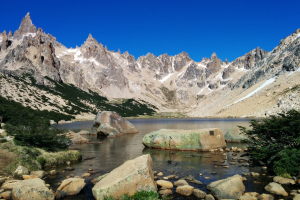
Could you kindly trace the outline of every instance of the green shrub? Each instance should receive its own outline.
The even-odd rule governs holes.
[[[247,141],[249,144],[249,154],[252,160],[257,163],[263,163],[271,167],[276,174],[281,175],[283,174],[298,175],[299,170],[294,169],[299,168],[300,164],[300,159],[292,159],[298,155],[299,155],[300,143],[300,112],[293,110],[286,113],[281,113],[275,116],[271,116],[267,118],[260,120],[251,120],[250,125],[251,129],[247,129],[244,127],[240,127],[240,130],[247,135],[249,139]]]
[[[123,195],[120,199],[121,200],[161,200],[161,199],[158,194],[157,192],[151,191],[140,191],[131,196],[127,195]],[[105,200],[116,200],[112,197],[106,197]]]
[[[294,175],[298,175],[300,172],[300,149],[285,149],[278,153],[278,161],[277,158],[274,162],[274,169],[275,173],[290,178],[289,174]]]
[[[54,127],[49,127],[48,124],[43,121],[39,120],[35,121],[33,121],[31,125],[14,125],[6,124],[5,128],[8,134],[14,136],[14,140],[17,145],[27,146],[31,146],[41,148],[50,151],[55,151],[65,149],[70,145],[70,140],[63,134],[61,130],[53,128]]]

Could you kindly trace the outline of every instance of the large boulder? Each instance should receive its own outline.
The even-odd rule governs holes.
[[[12,189],[12,199],[15,200],[54,200],[54,193],[46,186],[44,181],[38,178],[33,178],[35,179],[30,179],[21,181],[14,185]]]
[[[63,181],[58,188],[55,194],[56,199],[58,199],[62,198],[66,196],[70,196],[78,194],[83,189],[86,184],[84,179],[80,178],[68,178]]]
[[[269,183],[269,184],[265,186],[265,190],[273,194],[284,196],[288,196],[288,194],[285,190],[280,184],[273,182]]]
[[[71,139],[72,144],[84,144],[89,143],[89,140],[86,138],[82,136],[81,135],[81,134],[73,132],[74,131],[71,131],[67,133],[66,136]]]
[[[235,175],[224,179],[220,180],[210,183],[207,187],[214,195],[216,197],[219,199],[239,199],[240,197],[244,192],[245,191],[245,187],[243,183],[243,178],[239,175]]]
[[[98,113],[95,119],[94,123],[94,127],[96,127],[98,136],[105,136],[105,137],[109,136],[111,137],[124,134],[138,133],[138,131],[132,123],[125,119],[115,112],[107,111],[103,111]]]
[[[227,146],[225,141],[224,136],[220,129],[214,128],[209,129],[188,130],[170,129],[163,129],[146,134],[143,139],[143,143],[146,147],[162,149],[180,150],[203,151],[208,151],[206,150],[221,148]]]
[[[127,161],[123,164],[112,171],[99,181],[92,189],[93,195],[97,200],[102,200],[106,197],[112,197],[116,199],[125,194],[132,195],[139,191],[145,190],[146,191],[157,191],[157,187],[155,182],[153,173],[152,168],[152,161],[151,156],[148,154],[136,158],[132,160]]]

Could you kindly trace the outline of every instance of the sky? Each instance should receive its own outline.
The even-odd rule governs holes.
[[[250,0],[215,0],[211,1],[193,0],[96,0],[73,1],[69,0],[60,0],[42,1],[30,0],[22,1],[11,0],[1,1],[0,24],[0,31],[7,30],[15,31],[26,13],[30,12],[33,23],[57,38],[57,40],[68,47],[80,46],[90,33],[101,43],[111,50],[123,52],[127,51],[137,58],[150,52],[156,55],[166,53],[173,56],[185,50],[194,60],[199,61],[204,57],[209,57],[214,51],[222,59],[232,60],[244,54],[257,47],[270,51],[279,44],[280,40],[293,33],[300,25],[300,0]]]

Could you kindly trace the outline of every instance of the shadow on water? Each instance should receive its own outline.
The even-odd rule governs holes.
[[[74,171],[63,171],[56,177],[48,180],[55,190],[58,182],[64,179],[68,176],[79,176],[91,169],[95,170],[93,175],[88,178],[88,184],[80,194],[75,197],[69,197],[64,199],[93,199],[91,191],[93,185],[90,182],[91,179],[108,172],[117,167],[127,160],[137,157],[143,154],[151,154],[153,161],[153,169],[156,171],[161,171],[166,175],[176,175],[182,178],[190,175],[204,184],[202,185],[190,184],[198,188],[206,191],[206,185],[213,181],[225,178],[237,174],[247,173],[250,171],[258,171],[259,169],[252,168],[245,164],[245,162],[240,162],[246,157],[241,157],[241,153],[236,155],[230,152],[226,153],[220,152],[189,152],[171,151],[151,149],[145,149],[142,143],[142,139],[145,134],[155,130],[164,128],[181,129],[192,129],[209,128],[213,127],[222,129],[224,132],[229,131],[238,131],[237,125],[248,126],[248,120],[242,119],[136,119],[130,121],[135,125],[140,132],[139,134],[130,134],[115,138],[109,138],[102,140],[100,144],[89,144],[75,145],[70,148],[77,149],[81,151],[83,155],[83,161],[73,165]],[[263,185],[269,179],[266,177],[262,177],[254,183],[252,177],[248,177],[245,183],[247,191],[252,191],[263,192]],[[59,128],[77,130],[89,130],[92,126],[93,121],[86,121],[84,122],[76,122],[68,124],[57,125]],[[173,199],[182,199],[184,198],[175,195]],[[91,140],[97,140],[95,136]],[[194,199],[191,197],[185,199]],[[228,168],[223,167],[228,165]]]

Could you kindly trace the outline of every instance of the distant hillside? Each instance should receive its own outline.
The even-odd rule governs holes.
[[[70,84],[67,84],[47,78],[48,82],[48,85],[41,85],[37,84],[34,78],[29,75],[23,75],[18,77],[11,75],[0,74],[0,80],[1,88],[0,88],[2,100],[6,99],[13,103],[14,102],[18,102],[27,107],[37,110],[46,110],[70,116],[78,115],[84,113],[91,113],[95,114],[99,111],[104,110],[116,111],[125,117],[143,115],[153,115],[155,112],[155,107],[142,101],[138,101],[133,99],[121,99],[118,101],[111,102],[106,98],[99,95],[91,91],[84,91]],[[2,102],[0,102],[2,107]]]

